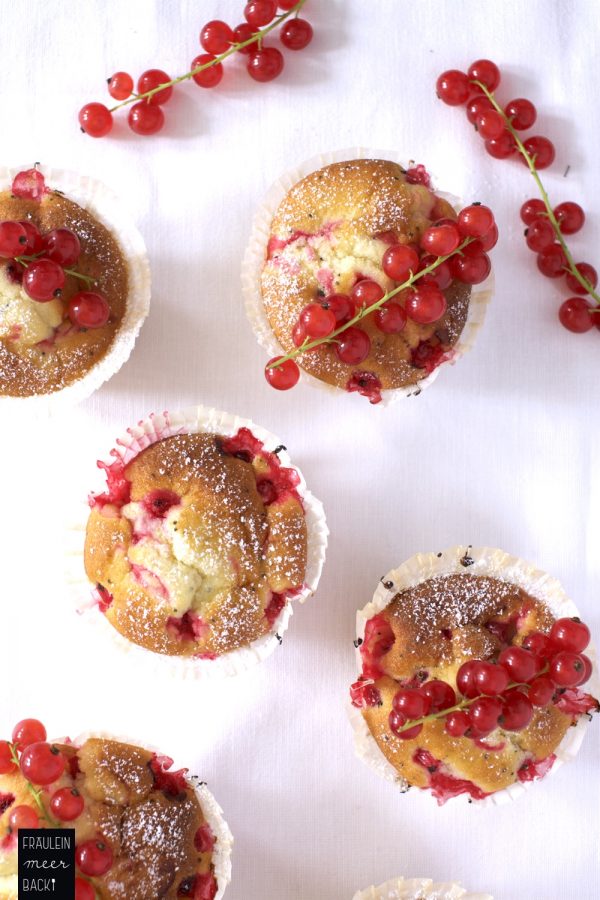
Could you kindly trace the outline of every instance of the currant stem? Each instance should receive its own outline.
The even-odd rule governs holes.
[[[45,821],[52,827],[61,827],[58,823],[53,820],[48,814],[46,809],[41,799],[41,790],[35,788],[29,780],[26,779],[27,788]],[[20,769],[19,759],[15,744],[9,743],[11,758],[14,764]]]
[[[387,293],[379,300],[367,307],[361,307],[356,315],[338,328],[325,338],[321,338],[310,341],[306,339],[300,347],[271,363],[267,368],[273,369],[283,365],[286,361],[294,359],[301,354],[318,346],[335,342],[335,338],[346,330],[360,321],[368,315],[382,307],[387,301],[402,291],[410,287],[419,279],[433,271],[442,263],[453,256],[461,253],[462,249],[475,239],[470,237],[462,242],[457,249],[447,255],[439,257],[427,267],[416,273],[411,273],[410,277],[403,283],[398,285]]]
[[[535,157],[530,155],[522,142],[518,133],[512,125],[511,121],[497,102],[494,95],[483,82],[475,80],[471,82],[480,88],[496,110],[500,113],[504,120],[507,129],[513,137],[520,153],[523,157],[536,183],[545,206],[547,216],[554,230],[556,237],[562,248],[567,259],[570,272],[600,307],[600,296],[593,287],[577,269],[574,260],[560,229],[559,224],[555,216],[548,196],[535,165]]]
[[[87,285],[94,285],[96,282],[94,278],[90,276],[85,275],[74,270],[65,268],[64,270],[65,274],[67,274],[86,282]]]
[[[261,47],[265,36],[294,14],[298,14],[307,0],[300,0],[288,11],[278,16],[267,26],[245,41],[233,44],[229,49],[209,62],[197,67],[190,71],[143,93],[133,95],[126,100],[110,108],[110,112],[113,113],[121,108],[141,100],[149,100],[156,94],[183,81],[191,79],[197,74],[222,62],[235,53],[255,43]]]

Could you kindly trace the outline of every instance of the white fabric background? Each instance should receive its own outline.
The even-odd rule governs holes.
[[[541,277],[522,241],[518,207],[534,188],[522,166],[489,159],[461,113],[436,101],[433,84],[440,71],[489,55],[503,67],[502,99],[528,95],[540,109],[539,129],[557,143],[557,163],[545,178],[554,202],[577,199],[589,214],[584,231],[573,239],[576,257],[600,263],[597,74],[597,8],[593,0],[508,2],[309,1],[305,11],[317,30],[313,45],[301,54],[288,54],[285,75],[265,87],[250,81],[237,60],[214,93],[184,85],[167,108],[168,125],[160,137],[140,139],[119,125],[110,139],[96,141],[79,134],[75,114],[85,101],[105,99],[104,78],[120,67],[138,74],[153,64],[179,74],[198,51],[197,32],[208,18],[241,19],[242,0],[7,2],[1,4],[3,164],[31,164],[34,160],[95,175],[121,195],[147,240],[154,282],[151,313],[128,365],[88,402],[51,422],[1,421],[3,593],[0,602],[4,678],[0,714],[3,734],[23,715],[40,715],[55,735],[99,728],[153,742],[207,780],[224,809],[236,839],[228,900],[348,900],[355,890],[399,874],[454,878],[499,900],[590,900],[599,896],[599,722],[590,731],[578,758],[513,805],[483,810],[454,801],[441,809],[418,791],[402,797],[354,758],[344,704],[354,673],[354,610],[365,603],[382,573],[418,550],[436,550],[462,541],[498,546],[534,562],[561,580],[598,636],[600,463],[597,379],[600,333],[570,336],[555,319],[564,288]],[[67,606],[63,572],[64,522],[74,518],[89,488],[99,486],[95,463],[124,428],[146,414],[200,402],[247,416],[280,435],[326,510],[333,535],[319,594],[296,612],[282,649],[247,676],[206,687],[143,678],[86,633]],[[493,258],[498,289],[476,349],[421,396],[381,411],[356,396],[329,397],[305,385],[285,395],[270,390],[261,374],[265,360],[243,315],[238,273],[254,210],[271,181],[292,165],[321,151],[360,144],[393,149],[428,165],[443,189],[493,206],[502,234]]]

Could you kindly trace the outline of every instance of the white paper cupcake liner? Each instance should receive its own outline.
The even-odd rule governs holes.
[[[81,378],[57,392],[29,397],[0,396],[0,403],[6,411],[51,414],[72,406],[88,397],[121,368],[130,355],[143,322],[149,312],[151,279],[145,244],[141,235],[119,198],[105,185],[96,179],[73,172],[44,166],[40,169],[50,189],[60,191],[94,215],[112,234],[119,244],[127,264],[129,290],[124,318],[110,346],[102,359]],[[31,166],[0,167],[0,191],[9,190],[15,175]]]
[[[271,357],[285,353],[274,334],[264,310],[261,288],[261,275],[265,260],[266,249],[270,235],[272,220],[277,209],[291,188],[301,179],[323,167],[334,163],[357,159],[382,159],[396,162],[406,168],[407,164],[395,151],[367,149],[361,146],[349,149],[320,154],[298,165],[278,178],[268,191],[254,218],[249,242],[242,265],[242,285],[247,316],[258,341]],[[416,396],[435,381],[441,369],[449,363],[454,363],[472,347],[485,318],[487,306],[493,294],[494,278],[492,273],[484,282],[472,288],[467,319],[460,337],[449,355],[449,359],[415,384],[397,389],[382,391],[382,402],[376,406],[385,406],[401,397]],[[319,379],[307,372],[300,366],[301,379],[329,393],[340,394],[341,389]],[[455,207],[460,208],[461,202],[457,197],[436,189],[436,194],[447,200]]]
[[[420,553],[410,558],[399,567],[390,571],[381,579],[370,602],[361,610],[357,612],[356,627],[357,638],[363,639],[366,622],[387,607],[397,593],[436,577],[455,574],[488,576],[514,584],[547,605],[555,618],[579,616],[579,611],[556,579],[527,562],[498,549],[456,546],[439,553]],[[349,716],[354,732],[355,753],[381,776],[394,783],[404,792],[410,787],[383,754],[371,733],[359,709],[349,705]],[[555,751],[556,759],[546,776],[555,773],[563,763],[571,761],[579,751],[590,720],[583,714],[574,726],[569,728]],[[540,779],[524,782],[517,782],[478,801],[463,794],[455,799],[455,804],[461,800],[482,806],[502,805],[520,796]],[[595,649],[590,645],[585,651],[593,663],[592,678],[581,688],[587,693],[600,697],[600,680]],[[356,652],[358,671],[362,670],[360,652]],[[474,561],[465,568],[464,561],[466,556]],[[430,794],[430,791],[415,788],[416,793]],[[383,584],[392,582],[393,587],[387,589]]]
[[[429,878],[401,878],[392,879],[376,887],[371,887],[366,890],[357,892],[351,900],[493,900],[492,895],[477,893],[478,894],[469,893],[456,882],[448,883],[435,883]]]
[[[226,821],[223,816],[223,811],[205,783],[195,776],[187,775],[187,779],[193,787],[200,803],[204,815],[216,840],[213,852],[213,863],[215,876],[218,886],[218,890],[214,900],[221,900],[231,879],[231,856],[234,839]],[[91,738],[97,738],[130,744],[159,755],[165,755],[164,749],[155,747],[127,736],[115,735],[109,732],[95,731],[81,734],[72,742],[79,747],[87,740]],[[174,764],[173,770],[184,767]],[[3,896],[0,892],[0,900]]]
[[[300,591],[288,601],[275,621],[270,632],[247,646],[222,655],[213,660],[162,655],[138,646],[121,635],[102,614],[91,596],[92,587],[85,573],[83,559],[85,524],[89,515],[89,507],[82,508],[80,520],[69,533],[68,580],[73,587],[74,605],[85,623],[101,631],[108,641],[120,650],[129,654],[134,665],[150,664],[161,672],[184,678],[206,678],[239,674],[267,658],[279,644],[293,613],[292,604],[298,600],[301,604],[316,591],[325,560],[328,533],[323,506],[308,489],[302,473],[291,461],[286,451],[282,450],[277,454],[283,466],[294,468],[301,480],[297,488],[304,506],[307,528],[307,563],[304,583]],[[273,434],[249,420],[210,408],[199,406],[174,413],[150,416],[127,430],[105,461],[110,464],[117,458],[127,463],[147,447],[159,440],[176,434],[211,432],[228,436],[235,435],[240,428],[248,428],[271,452],[283,443]]]

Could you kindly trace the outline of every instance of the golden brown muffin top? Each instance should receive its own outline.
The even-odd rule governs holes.
[[[404,169],[391,161],[362,159],[332,164],[308,175],[291,188],[274,215],[261,283],[265,312],[277,339],[286,352],[294,351],[292,331],[304,306],[332,293],[348,294],[360,278],[373,278],[386,292],[396,285],[384,272],[380,263],[389,243],[417,244],[422,234],[431,223],[443,217],[457,218],[450,204],[423,185],[410,183]],[[385,334],[377,328],[371,316],[361,320],[360,326],[371,338],[371,354],[358,366],[348,366],[339,360],[329,344],[299,356],[298,361],[307,372],[329,383],[345,389],[354,375],[366,372],[376,376],[383,390],[416,384],[428,374],[427,369],[415,363],[420,345],[430,348],[438,361],[456,344],[466,322],[471,287],[455,281],[444,292],[449,307],[443,317],[432,325],[421,325],[409,319],[404,329],[396,334]]]
[[[136,746],[103,738],[90,738],[80,746],[58,743],[54,745],[65,757],[66,767],[59,779],[40,791],[48,826],[74,828],[77,849],[89,841],[108,846],[113,859],[106,874],[93,877],[79,869],[78,875],[90,879],[99,900],[176,900],[183,885],[193,886],[195,880],[201,879],[210,897],[209,885],[216,891],[217,886],[213,871],[213,848],[215,840],[192,783],[186,776],[187,770],[167,771],[173,761]],[[10,874],[6,867],[12,853],[16,872],[16,835],[10,835],[8,820],[11,810],[20,805],[28,805],[41,812],[33,802],[27,781],[19,769],[0,777],[0,795],[13,798],[0,815],[0,838],[5,859],[3,874]],[[75,820],[60,823],[52,811],[51,798],[57,791],[65,788],[77,791],[84,802],[83,811]]]
[[[302,501],[296,489],[300,479],[295,470],[282,467],[276,454],[268,453],[248,429],[242,429],[232,439],[214,434],[182,434],[162,439],[140,453],[113,478],[107,494],[94,498],[86,532],[85,565],[88,578],[99,587],[101,607],[112,625],[129,640],[157,653],[212,658],[248,644],[269,631],[288,598],[304,585],[307,554],[307,529]]]
[[[499,727],[485,738],[453,737],[446,733],[444,717],[425,722],[422,731],[413,739],[402,739],[393,733],[388,722],[394,696],[401,687],[416,687],[434,678],[446,682],[461,696],[456,686],[456,676],[461,664],[473,659],[495,661],[504,647],[521,644],[528,633],[549,631],[555,619],[546,604],[512,583],[491,577],[466,573],[435,577],[397,593],[385,609],[369,620],[361,647],[364,674],[352,689],[373,685],[377,691],[360,711],[371,733],[385,757],[409,786],[429,787],[440,802],[459,793],[467,792],[476,799],[547,771],[554,760],[553,754],[574,719],[573,715],[553,705],[535,709],[529,725],[521,731],[508,731]]]
[[[16,197],[4,191],[0,196],[0,220],[31,221],[43,235],[55,228],[67,228],[76,233],[81,245],[81,254],[75,270],[94,279],[94,288],[68,274],[60,298],[46,303],[39,303],[27,297],[20,285],[13,282],[8,275],[9,261],[0,260],[0,298],[3,308],[0,312],[0,394],[22,397],[55,392],[78,380],[103,358],[110,347],[125,315],[129,285],[127,267],[122,251],[115,237],[93,214],[58,192],[45,193],[40,202]],[[66,315],[69,299],[81,290],[95,289],[105,296],[111,308],[110,319],[104,327],[85,330],[73,325]],[[23,333],[29,333],[27,340],[23,341]],[[25,320],[30,324],[23,329]]]

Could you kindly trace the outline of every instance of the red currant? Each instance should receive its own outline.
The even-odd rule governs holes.
[[[292,330],[292,340],[295,346],[300,347],[304,342],[307,338],[306,330],[303,323],[299,319],[294,326]]]
[[[579,653],[586,649],[590,642],[591,636],[588,626],[575,616],[571,618],[561,618],[555,621],[551,629],[549,637],[559,649]]]
[[[466,256],[480,256],[483,252],[487,252],[495,246],[498,240],[498,229],[495,223],[488,232],[479,239],[474,240],[463,248],[462,253]]]
[[[579,654],[568,651],[559,651],[553,658],[550,663],[550,668],[549,675],[553,682],[560,687],[571,687],[576,686],[586,669],[585,662]]]
[[[576,268],[580,274],[594,290],[597,286],[598,278],[595,268],[586,262],[576,264]],[[571,272],[566,272],[566,285],[572,292],[583,296],[589,292],[575,277]]]
[[[406,182],[410,184],[420,184],[426,187],[430,187],[431,181],[430,175],[422,164],[419,164],[415,166],[408,168],[405,174]]]
[[[11,187],[11,193],[16,197],[24,199],[39,201],[45,194],[51,192],[46,188],[44,176],[36,167],[28,170],[24,170],[18,173],[13,180]]]
[[[25,778],[35,784],[40,785],[47,785],[56,781],[63,773],[65,766],[65,760],[59,749],[54,745],[44,742],[37,742],[25,747],[20,759],[20,768]]]
[[[496,64],[490,60],[486,59],[482,59],[474,62],[468,69],[468,78],[472,81],[478,81],[485,85],[490,92],[494,92],[500,82],[500,72]]]
[[[46,730],[43,724],[37,719],[24,719],[17,723],[12,732],[12,742],[19,753],[31,744],[45,741],[47,736]]]
[[[282,43],[287,48],[295,51],[304,49],[311,41],[313,37],[313,29],[309,22],[300,18],[293,18],[285,23],[280,32],[280,39]]]
[[[418,719],[428,714],[431,704],[429,697],[418,690],[414,689],[400,689],[394,696],[392,702],[393,709],[397,712],[403,714],[407,720],[411,720]]]
[[[528,682],[536,676],[540,669],[540,663],[539,659],[526,649],[516,646],[510,646],[502,650],[499,656],[499,663],[506,671],[512,681],[522,683]]]
[[[488,696],[475,699],[469,708],[468,714],[470,725],[478,734],[483,736],[488,734],[496,728],[498,724],[498,720],[503,710],[503,705],[501,701],[495,697]]]
[[[26,805],[20,805],[12,808],[8,817],[8,825],[12,833],[22,829],[36,829],[40,827],[40,822],[39,817],[35,810],[30,806]]]
[[[39,302],[47,302],[58,296],[65,283],[65,274],[63,268],[57,263],[49,259],[42,258],[28,264],[23,275],[23,288],[30,298]]]
[[[460,234],[465,237],[471,237],[480,238],[488,232],[492,227],[494,223],[494,217],[492,212],[487,206],[481,205],[471,205],[461,210],[459,214],[457,223]]]
[[[137,87],[137,93],[141,95],[157,88],[171,81],[170,76],[162,70],[156,69],[151,69],[143,72],[138,80]],[[173,94],[173,86],[171,85],[160,90],[145,100],[147,103],[153,105],[161,105],[167,103]]]
[[[78,119],[81,129],[90,136],[97,138],[105,136],[110,132],[113,126],[113,119],[111,111],[103,104],[94,102],[84,105],[80,110]]]
[[[591,312],[591,308],[587,302],[583,297],[573,297],[564,301],[559,308],[559,320],[564,328],[574,333],[584,333],[592,329],[594,324]]]
[[[511,690],[505,696],[500,719],[500,724],[503,729],[510,731],[519,731],[525,728],[529,723],[533,714],[533,708],[532,704],[526,695],[522,692],[518,690]]]
[[[278,7],[283,11],[288,11],[292,10],[298,1],[299,0],[279,0]]]
[[[96,893],[90,882],[87,881],[78,877],[75,881],[75,900],[95,900],[96,897]]]
[[[499,159],[505,159],[516,153],[517,147],[513,135],[508,131],[504,131],[498,138],[485,141],[484,145],[487,153],[494,158]]]
[[[0,257],[5,258],[13,258],[25,252],[27,246],[28,240],[26,229],[19,222],[13,221],[4,221],[0,223]]]
[[[423,234],[420,241],[421,248],[427,252],[435,256],[444,256],[453,253],[460,244],[461,238],[458,228],[455,224],[442,224],[429,227]]]
[[[110,96],[119,101],[125,100],[133,93],[134,83],[133,78],[127,72],[116,72],[108,81],[108,89]]]
[[[567,259],[561,246],[557,242],[550,247],[539,253],[537,260],[538,269],[547,277],[556,278],[562,275],[567,265]]]
[[[442,73],[438,78],[436,84],[436,93],[439,99],[449,105],[455,106],[465,104],[471,93],[471,86],[467,77],[464,73],[458,70],[449,70]]]
[[[317,339],[326,337],[334,331],[336,326],[336,319],[334,313],[329,309],[318,303],[312,303],[303,308],[300,314],[300,320],[304,326],[305,331],[308,336],[313,339]]]
[[[32,255],[40,252],[43,248],[43,238],[36,226],[29,221],[23,220],[18,223],[26,230],[27,242],[20,252],[25,255]]]
[[[519,98],[509,102],[505,108],[505,114],[511,122],[513,128],[517,130],[525,130],[531,127],[536,122],[537,112],[535,106],[528,100],[524,98]]]
[[[405,302],[405,309],[408,317],[420,324],[431,324],[438,321],[446,312],[447,304],[445,296],[436,286],[424,284],[419,286],[412,292]]]
[[[436,268],[427,275],[420,279],[421,283],[427,283],[434,284],[441,290],[445,290],[453,281],[449,261],[439,262],[439,258],[431,255],[424,255],[420,261],[419,271],[422,271],[437,262]],[[427,282],[423,281],[427,278]]]
[[[356,308],[363,307],[369,307],[382,299],[385,293],[383,288],[376,282],[370,279],[363,279],[356,283],[351,292],[351,298],[354,303]]]
[[[479,690],[474,681],[474,676],[476,669],[477,661],[471,660],[462,664],[457,672],[456,681],[459,692],[465,697],[469,699],[475,698],[479,694]]]
[[[467,713],[463,711],[456,711],[449,714],[448,715],[445,720],[445,732],[454,737],[461,737],[468,731],[471,726],[471,722]]]
[[[217,85],[222,80],[223,74],[223,67],[221,63],[215,63],[200,71],[195,73],[192,77],[194,82],[198,85],[205,88],[211,88]],[[201,54],[195,57],[191,64],[191,70],[193,70],[213,62],[216,57],[210,54]]]
[[[259,82],[267,82],[273,80],[281,74],[284,66],[284,58],[280,51],[275,47],[263,47],[251,55],[248,60],[247,67],[248,72],[253,79]]]
[[[99,877],[107,873],[113,864],[113,854],[109,845],[103,840],[89,840],[76,847],[75,855],[77,866],[83,874],[92,877]]]
[[[466,284],[478,284],[484,281],[488,276],[491,270],[491,263],[486,253],[481,253],[480,255],[474,256],[455,256],[451,258],[450,263],[451,272],[454,278]]]
[[[554,230],[548,219],[540,217],[531,223],[526,232],[526,241],[528,248],[537,253],[549,248],[555,241],[555,235]]]
[[[241,44],[252,39],[259,32],[254,29],[246,22],[245,22],[238,25],[233,31],[234,43]],[[247,55],[256,51],[257,42],[256,41],[247,46],[239,48],[237,52]]]
[[[278,390],[287,390],[293,388],[299,380],[300,371],[298,366],[295,361],[291,359],[287,360],[279,366],[275,368],[271,368],[271,364],[283,358],[279,356],[270,359],[265,368],[265,375],[266,379],[271,386]]]
[[[335,316],[337,326],[344,324],[352,318],[355,314],[355,307],[349,296],[344,294],[333,294],[328,296],[325,302],[327,306]]]
[[[407,716],[402,713],[392,710],[389,715],[388,720],[391,731],[398,737],[404,740],[408,740],[418,736],[423,727],[422,723],[407,729],[405,727],[407,720],[408,722]]]
[[[452,706],[456,703],[456,694],[450,685],[440,680],[432,679],[421,686],[420,691],[428,697],[430,701],[430,713],[438,712]]]
[[[588,681],[592,674],[593,670],[593,666],[591,660],[585,654],[581,653],[580,656],[584,663],[584,671],[578,681],[576,686],[583,684]]]
[[[523,145],[528,154],[534,158],[535,165],[538,170],[544,169],[550,166],[555,158],[555,148],[552,142],[548,138],[541,136],[533,136],[524,140]],[[523,157],[523,164],[526,164]]]
[[[110,316],[110,307],[105,297],[99,293],[88,291],[82,291],[73,296],[69,303],[68,310],[69,317],[74,324],[82,328],[91,329],[100,328],[105,326],[109,320]]]
[[[554,215],[558,222],[562,233],[565,234],[572,234],[577,232],[582,228],[585,221],[585,215],[584,211],[580,205],[571,201],[560,203],[554,210]]]
[[[521,206],[520,213],[521,219],[526,225],[530,225],[537,217],[546,213],[546,208],[544,203],[541,199],[533,198],[528,200]]]
[[[528,694],[529,699],[533,706],[542,707],[546,706],[552,699],[556,690],[556,687],[548,675],[541,675],[533,680],[529,685]]]
[[[398,333],[404,329],[407,321],[407,314],[404,308],[398,303],[392,300],[387,302],[374,313],[374,320],[378,329],[384,333],[389,334],[393,334]]]
[[[54,793],[50,801],[50,805],[52,813],[58,820],[66,822],[75,820],[80,816],[84,808],[84,802],[83,798],[77,789],[65,787],[58,790]]]
[[[215,55],[219,55],[227,51],[234,41],[234,34],[231,28],[224,22],[220,20],[212,20],[205,25],[200,33],[200,41],[201,45],[206,52]]]
[[[489,695],[494,695],[503,693],[508,686],[509,680],[508,673],[502,666],[484,661],[477,661],[473,674],[473,681],[479,693]]]
[[[0,775],[3,775],[13,771],[16,767],[12,758],[11,747],[8,741],[0,741]]]
[[[477,131],[484,140],[498,140],[503,134],[505,130],[505,121],[502,115],[495,109],[483,111],[478,117],[476,121]]]
[[[364,361],[369,355],[371,347],[371,342],[369,336],[361,329],[352,325],[339,335],[335,347],[335,351],[338,358],[344,363],[352,366],[357,365]]]
[[[246,4],[244,11],[244,15],[248,23],[254,27],[261,27],[269,24],[275,16],[277,5],[275,0],[252,0]]]
[[[494,108],[490,100],[484,95],[478,95],[469,100],[466,107],[466,113],[468,121],[475,126],[480,115]]]
[[[528,650],[537,657],[544,659],[548,659],[554,652],[554,648],[549,636],[541,632],[534,632],[526,635],[522,642],[522,647]]]
[[[79,258],[81,250],[79,240],[76,234],[72,231],[66,228],[58,228],[49,232],[44,236],[43,241],[46,256],[63,267],[70,267],[76,264]]]
[[[211,852],[213,850],[215,843],[215,838],[209,825],[206,823],[197,829],[194,839],[194,845],[196,850],[201,853]]]
[[[164,125],[165,119],[164,114],[160,106],[147,103],[146,101],[141,101],[131,106],[128,116],[128,124],[131,130],[140,135],[145,136],[150,136],[160,131]]]
[[[402,283],[408,279],[411,272],[417,272],[419,265],[419,257],[416,251],[410,246],[399,244],[395,244],[387,249],[382,258],[382,267],[385,274],[390,278],[397,282]]]

